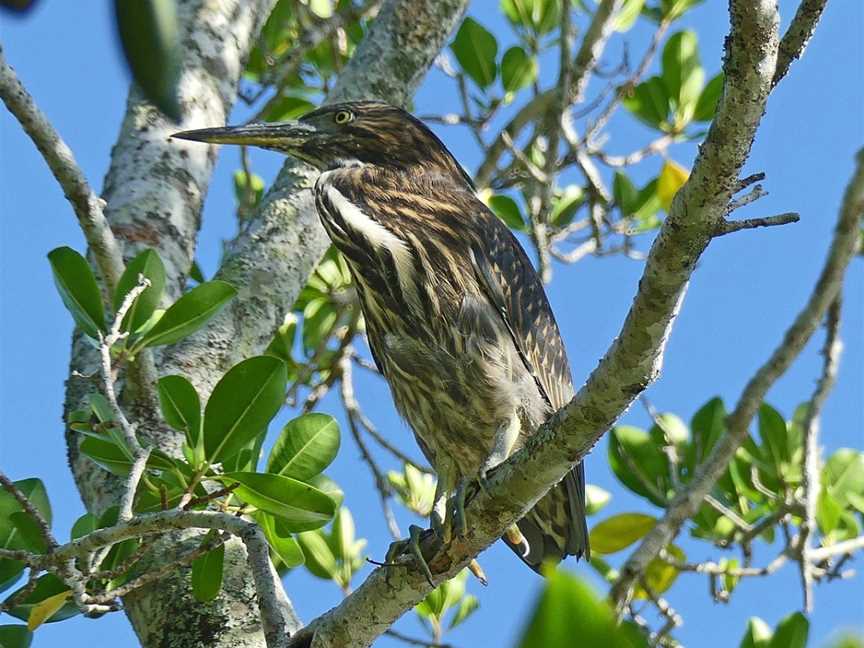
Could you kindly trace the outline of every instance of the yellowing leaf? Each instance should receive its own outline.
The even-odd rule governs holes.
[[[657,192],[662,206],[665,211],[669,212],[674,196],[687,180],[689,176],[689,171],[671,160],[666,160],[662,168],[658,180]]]
[[[621,550],[632,544],[645,535],[652,529],[655,523],[655,517],[639,513],[624,513],[610,517],[596,525],[591,530],[589,538],[592,551],[601,554],[610,554]]]
[[[68,590],[49,597],[34,605],[28,618],[27,626],[30,633],[34,631],[49,618],[62,608],[66,601],[71,595],[71,590]]]

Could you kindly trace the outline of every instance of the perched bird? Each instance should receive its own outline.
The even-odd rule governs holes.
[[[309,163],[321,171],[314,188],[315,201],[322,224],[351,269],[365,320],[369,344],[376,363],[389,383],[398,410],[413,429],[416,440],[439,476],[431,525],[445,539],[464,530],[464,486],[478,480],[520,448],[550,414],[567,403],[574,393],[565,348],[539,277],[513,233],[480,201],[469,176],[439,139],[424,124],[405,111],[384,103],[364,101],[324,106],[292,122],[203,129],[179,133],[173,137],[206,142],[251,145],[281,152]],[[584,472],[581,463],[542,499],[503,539],[536,572],[544,561],[588,555]]]

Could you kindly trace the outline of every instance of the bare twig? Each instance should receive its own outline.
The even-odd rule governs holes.
[[[728,213],[748,205],[760,199],[768,194],[760,184],[756,184],[751,191],[739,198],[730,201],[727,210]]]
[[[783,225],[799,222],[800,218],[799,214],[792,212],[787,212],[776,216],[748,219],[741,221],[722,221],[714,236],[721,236],[742,230]]]
[[[113,292],[124,270],[124,265],[119,247],[112,231],[103,214],[104,201],[93,192],[71,151],[36,104],[32,97],[23,86],[13,69],[8,65],[0,47],[0,97],[39,150],[72,206],[109,293]]]
[[[360,409],[355,397],[353,388],[352,367],[349,354],[341,358],[338,365],[338,370],[340,375],[341,395],[343,406],[346,412],[350,431],[361,453],[363,459],[370,469],[380,498],[382,510],[390,533],[396,541],[401,538],[401,533],[390,505],[392,491],[385,475],[375,461],[362,438],[357,420],[359,415]]]
[[[826,317],[826,338],[822,353],[824,358],[822,372],[810,402],[803,425],[804,432],[803,447],[804,456],[803,465],[802,486],[805,515],[800,526],[800,563],[804,600],[804,609],[808,612],[813,610],[813,566],[810,560],[811,546],[811,537],[816,528],[816,517],[817,501],[820,490],[820,456],[819,439],[820,425],[819,416],[822,408],[836,380],[842,346],[839,333],[840,325],[841,297],[839,293],[829,307]]]
[[[852,539],[813,549],[809,553],[810,561],[817,562],[823,561],[835,556],[849,554],[864,549],[864,535]]]

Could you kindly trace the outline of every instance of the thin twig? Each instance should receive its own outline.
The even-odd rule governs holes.
[[[805,515],[800,526],[800,563],[804,598],[804,610],[809,613],[813,608],[813,568],[810,558],[812,533],[816,530],[816,517],[817,501],[820,490],[820,454],[819,441],[820,423],[819,418],[821,410],[836,381],[842,346],[839,333],[840,325],[841,297],[839,293],[830,306],[826,316],[826,338],[822,353],[824,359],[821,376],[810,402],[803,425],[804,434],[803,447],[804,452],[802,486]]]
[[[782,38],[779,47],[775,72],[771,85],[776,86],[786,74],[792,62],[800,58],[813,34],[828,0],[802,0],[790,24]]]
[[[751,229],[763,227],[769,227],[795,223],[800,221],[800,215],[793,212],[788,212],[781,214],[769,217],[754,218],[741,221],[721,221],[715,236],[721,236],[747,229]]]
[[[0,97],[39,150],[72,206],[109,293],[112,294],[124,270],[124,265],[118,244],[103,212],[104,201],[93,192],[71,151],[39,108],[32,97],[23,86],[13,69],[7,63],[0,46]]]

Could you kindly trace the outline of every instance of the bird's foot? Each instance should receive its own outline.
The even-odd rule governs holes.
[[[424,553],[424,545],[430,555],[440,547],[440,535],[433,529],[423,529],[416,525],[410,525],[409,530],[409,538],[393,542],[388,549],[385,560],[386,564],[392,563],[401,555],[411,555],[419,565],[430,585],[434,587],[433,576]],[[431,544],[426,543],[431,540]]]

